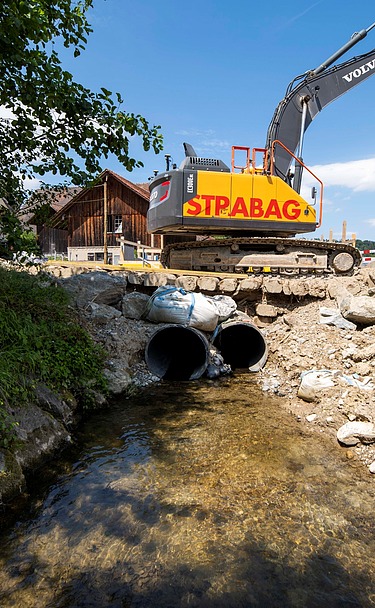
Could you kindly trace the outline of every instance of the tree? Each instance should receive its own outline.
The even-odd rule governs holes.
[[[0,7],[0,106],[6,109],[9,117],[0,119],[0,200],[4,203],[0,208],[0,222],[3,215],[9,216],[9,208],[14,215],[22,208],[30,193],[24,186],[26,178],[43,178],[50,173],[60,175],[68,184],[85,185],[102,170],[101,161],[112,153],[129,171],[143,164],[131,157],[129,150],[129,137],[137,134],[141,139],[145,150],[153,149],[157,154],[163,147],[160,126],[150,126],[146,119],[122,109],[123,101],[119,93],[114,94],[104,87],[96,93],[74,81],[72,74],[64,70],[56,49],[59,42],[72,50],[76,58],[85,48],[87,37],[92,31],[85,14],[94,5],[92,0],[3,0]],[[9,218],[2,224],[11,225]],[[2,233],[8,230],[2,225]]]

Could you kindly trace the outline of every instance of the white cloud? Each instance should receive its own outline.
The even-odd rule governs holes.
[[[215,130],[207,130],[203,131],[191,129],[192,130],[181,130],[176,133],[177,135],[194,140],[193,146],[198,155],[208,155],[212,157],[218,158],[222,151],[228,152],[231,148],[231,143],[226,140],[223,140],[215,137]]]
[[[366,220],[366,223],[370,225],[371,226],[375,227],[375,218],[370,218]]]
[[[355,192],[375,192],[375,158],[368,158],[370,159],[356,160],[343,163],[336,163],[325,165],[317,165],[309,168],[323,181],[325,187],[345,187]],[[313,179],[306,171],[304,174],[304,185],[308,186],[313,183]]]
[[[27,190],[34,190],[40,188],[42,184],[42,181],[36,178],[26,178],[23,182],[24,188]]]

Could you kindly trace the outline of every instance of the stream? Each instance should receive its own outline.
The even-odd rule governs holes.
[[[362,464],[346,458],[345,451],[334,441],[302,430],[301,424],[280,407],[280,399],[261,392],[252,374],[241,374],[213,381],[181,382],[161,382],[146,389],[142,395],[114,402],[110,408],[93,414],[80,428],[75,447],[35,477],[31,505],[0,537],[0,606],[22,608],[187,608],[338,608],[375,606],[375,539],[374,480]]]

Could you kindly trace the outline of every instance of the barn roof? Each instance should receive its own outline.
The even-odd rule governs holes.
[[[141,197],[146,201],[149,202],[150,196],[148,189],[148,184],[136,184],[130,181],[116,173],[106,168],[99,176],[97,186],[102,184],[106,176],[110,176]],[[57,212],[53,218],[48,222],[51,227],[57,228],[64,220],[65,213],[74,205],[84,198],[86,193],[96,186],[92,186],[81,190],[62,207]]]

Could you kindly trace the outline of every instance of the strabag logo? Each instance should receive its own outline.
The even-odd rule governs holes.
[[[375,59],[373,59],[365,64],[343,76],[341,77],[344,79],[348,82],[351,83],[354,77],[356,79],[359,78],[370,71],[375,69]]]
[[[265,219],[278,220],[276,219],[297,220],[300,216],[302,211],[298,201],[291,199],[281,203],[274,199],[268,201],[264,201],[259,198],[251,198],[237,197],[232,205],[228,196],[202,195],[198,195],[186,202],[184,206],[184,216],[227,218],[246,219]]]

